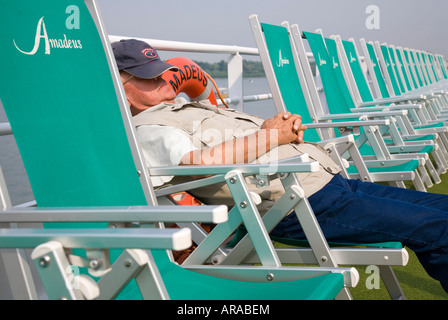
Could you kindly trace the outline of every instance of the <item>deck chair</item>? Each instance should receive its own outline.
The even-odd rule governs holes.
[[[344,161],[337,159],[339,155],[344,155],[344,160],[350,160],[350,165],[345,172],[346,177],[368,181],[394,181],[391,183],[397,183],[404,187],[401,183],[404,180],[409,180],[418,179],[419,176],[415,177],[414,170],[418,166],[418,162],[410,162],[401,159],[396,162],[390,161],[386,161],[384,157],[380,160],[371,158],[364,160],[355,146],[348,151],[340,149],[342,144],[333,145],[339,150],[334,150],[330,153],[336,162],[341,164],[340,166],[344,169]],[[329,122],[330,118],[317,114],[315,106],[320,105],[320,101],[315,88],[309,97],[305,96],[301,101],[309,98],[306,103],[298,104],[296,99],[290,99],[291,101],[286,110],[279,97],[273,100],[278,101],[276,106],[278,111],[289,111],[301,114],[303,121],[307,124],[308,128],[306,140],[314,142],[318,142],[322,140],[322,145],[330,146],[334,143],[330,141],[327,145],[328,139],[335,137],[333,129],[338,128],[346,129],[350,125],[355,126],[355,131],[361,127],[369,125],[372,127],[370,131],[369,140],[374,141],[374,145],[380,144],[377,140],[375,125],[386,124],[379,122],[374,123],[370,122],[349,121],[334,123]],[[406,163],[411,166],[403,170],[403,167],[399,168],[399,164]],[[276,85],[274,82],[271,86],[271,91],[276,94],[274,89]],[[352,120],[365,114],[359,114],[357,115],[352,115]],[[317,133],[309,129],[314,129],[319,130]],[[294,79],[297,84],[300,85],[299,80]],[[292,84],[292,79],[287,81]],[[308,82],[308,86],[313,85]],[[320,106],[318,110],[323,110]],[[290,83],[288,86],[293,87]],[[304,79],[301,83],[305,83]],[[308,74],[311,75],[311,70]],[[379,152],[381,147],[378,147]],[[306,107],[312,105],[313,107]]]
[[[63,254],[74,246],[81,246],[80,251],[72,251],[69,258],[94,269],[100,294],[98,298],[225,299],[333,299],[357,283],[357,270],[337,267],[297,180],[293,172],[316,170],[316,163],[296,159],[292,162],[265,165],[157,168],[146,168],[142,159],[114,58],[95,1],[73,0],[69,5],[56,0],[47,0],[34,3],[23,1],[10,2],[2,6],[0,39],[2,43],[2,75],[0,96],[26,168],[38,208],[16,210],[7,208],[4,213],[8,223],[17,224],[22,219],[45,223],[45,228],[36,232],[10,228],[0,232],[0,246],[19,248],[36,245],[28,237],[35,235],[47,246],[34,249],[36,257],[52,252]],[[200,264],[183,267],[173,262],[170,252],[164,249],[173,245],[166,243],[141,243],[153,234],[152,224],[130,223],[136,230],[121,230],[123,225],[117,223],[125,214],[131,216],[123,221],[166,221],[161,215],[172,215],[171,221],[201,221],[201,210],[198,206],[164,210],[158,203],[149,176],[158,175],[216,175],[194,185],[227,181],[237,204],[228,214],[227,221],[218,224],[200,246],[207,249],[216,241],[216,234],[221,236],[244,223],[250,235],[248,247],[261,259],[261,266],[242,265],[218,266]],[[282,267],[252,198],[247,189],[245,175],[268,176],[272,173],[281,175],[289,190],[279,205],[286,211],[276,211],[270,222],[274,225],[293,209],[310,232],[311,242],[317,244],[326,260],[326,267]],[[110,228],[111,238],[104,243],[99,236],[112,220],[118,228]],[[92,247],[109,248],[109,253],[90,256],[84,252]],[[117,250],[127,246],[150,249],[131,257],[129,251]],[[110,273],[101,262],[106,255],[110,255],[112,267]],[[51,281],[50,273],[55,269],[45,269],[46,273],[42,281]],[[138,271],[147,270],[148,261],[154,261],[152,273]],[[51,239],[63,245],[57,248],[48,244]],[[78,237],[86,228],[90,238]],[[45,255],[37,261],[47,265]],[[174,236],[183,229],[174,233],[169,230],[163,231]],[[205,220],[211,220],[210,212],[206,213]]]
[[[383,170],[389,169],[389,183],[396,186],[405,187],[403,180],[407,180],[398,172],[414,171],[415,176],[410,179],[418,190],[427,191],[420,174],[417,169],[424,174],[424,180],[429,179],[426,170],[423,166],[425,162],[424,158],[414,154],[410,155],[406,154],[392,155],[391,150],[409,152],[408,146],[400,145],[387,146],[384,140],[384,128],[389,132],[396,131],[395,125],[394,116],[404,116],[407,112],[403,110],[399,111],[379,112],[351,113],[350,106],[354,106],[347,88],[346,87],[336,52],[330,55],[326,48],[332,43],[327,45],[320,34],[305,33],[314,55],[316,58],[317,64],[324,88],[325,95],[328,107],[328,111],[322,110],[315,111],[320,119],[331,119],[334,121],[340,121],[342,119],[360,116],[373,119],[380,117],[389,119],[391,123],[386,126],[380,126],[379,129],[365,127],[357,138],[356,141],[362,155],[367,159],[373,159],[380,162],[383,166]],[[305,50],[298,50],[298,53],[303,63],[307,63]],[[390,167],[388,166],[395,161],[405,166],[402,167]],[[310,83],[315,80],[309,77],[306,82]],[[332,68],[332,61],[336,62]],[[411,149],[415,151],[415,146]],[[298,42],[303,40],[297,39]]]
[[[405,146],[404,150],[412,152],[419,152],[420,155],[425,155],[427,169],[437,184],[440,180],[438,176],[440,172],[444,172],[446,166],[442,151],[438,147],[437,143],[442,143],[437,133],[445,134],[446,128],[441,128],[444,124],[427,126],[428,127],[421,126],[417,129],[417,125],[413,126],[407,117],[397,117],[397,127],[387,133],[382,127],[382,135],[388,134],[388,139],[385,135],[387,145],[395,147]],[[333,55],[336,55],[333,41],[339,42],[337,51],[340,57],[340,61],[344,69],[344,75],[354,101],[358,101],[364,97],[368,102],[362,102],[361,105],[374,104],[378,100],[373,100],[367,84],[356,56],[357,53],[352,42],[342,41],[335,35],[334,40],[326,39],[327,46],[330,51],[333,50]],[[370,107],[372,111],[377,111],[386,108],[389,110],[399,110],[402,108],[409,111],[412,119],[418,119],[421,106],[416,104],[409,104],[391,105],[387,103],[379,101],[377,106]],[[427,154],[431,153],[434,156],[440,170],[436,172]],[[355,113],[365,109],[361,109],[360,103],[358,102],[357,107],[352,109]],[[362,96],[358,91],[358,82],[363,89]],[[433,185],[427,178],[428,186]],[[352,71],[356,66],[357,72]],[[391,149],[392,153],[398,150]],[[354,77],[355,73],[357,77],[355,81]]]
[[[303,73],[300,67],[301,65],[297,55],[293,53],[294,47],[290,46],[295,42],[290,42],[289,28],[287,24],[280,26],[260,23],[257,15],[251,15],[249,19],[254,36],[273,97],[278,110],[288,110],[302,115],[303,121],[311,120],[307,112],[301,112],[307,108],[306,104],[311,98],[303,78]],[[397,299],[406,298],[392,270],[390,265],[407,265],[407,251],[398,243],[390,243],[388,248],[384,248],[385,245],[372,244],[369,248],[356,248],[346,246],[341,248],[341,244],[330,243],[331,251],[336,255],[337,263],[347,265],[355,265],[374,264],[380,266],[382,276],[392,298]],[[285,249],[278,249],[279,255],[284,263],[318,263],[312,256],[313,248],[304,248],[306,243],[289,239],[277,239],[280,242],[285,242],[296,247]],[[317,128],[321,129],[331,125],[323,123]],[[384,257],[386,252],[390,260],[385,264]],[[353,121],[352,125],[360,125],[357,121]],[[336,148],[332,151],[337,152]],[[290,35],[294,38],[294,34]]]
[[[416,94],[425,94],[430,110],[424,109],[426,112],[421,119],[413,124],[417,132],[422,132],[434,130],[441,135],[440,143],[444,143],[446,149],[447,137],[446,128],[440,128],[447,126],[447,116],[441,114],[441,109],[446,105],[444,101],[444,96],[446,96],[446,91],[442,90],[434,91],[436,90],[422,92],[421,90],[415,92],[409,90],[406,82],[405,73],[399,71],[403,69],[399,67],[402,62],[399,57],[393,46],[389,46],[388,48],[386,44],[380,44],[376,43],[380,46],[381,50],[380,60],[384,60],[386,64],[390,64],[392,68],[388,67],[385,78],[390,80],[393,86],[395,92],[404,97],[408,97],[411,101]],[[433,70],[430,64],[427,54],[420,52],[420,61],[422,64],[422,69],[426,76],[426,80],[434,90],[433,84],[435,84],[435,75],[429,70]]]
[[[439,83],[436,76],[431,72],[432,69],[427,52],[424,52],[415,50],[411,50],[415,58],[416,64],[419,71],[419,75],[424,79],[425,86],[419,90],[431,93],[437,100],[441,104],[445,107],[447,106],[447,88],[446,83]]]
[[[414,93],[419,91],[419,88],[411,70],[410,65],[408,65],[408,61],[404,54],[403,48],[390,45],[391,51],[391,56],[395,56],[395,60],[398,65],[398,75],[402,81],[406,84],[405,90],[408,92],[412,92]],[[435,78],[439,79],[443,79],[443,75],[437,63],[437,59],[431,54],[429,57],[432,68],[435,74]],[[436,106],[440,103],[446,106],[446,94],[441,94],[444,92],[439,92],[441,101],[435,100]],[[431,96],[435,97],[435,94],[431,92]],[[435,119],[438,117],[432,117]],[[429,115],[432,116],[432,114]]]
[[[353,40],[343,40],[338,36],[334,36],[337,45],[337,49],[340,60],[341,66],[344,71],[345,78],[355,105],[352,111],[357,112],[364,109],[365,105],[373,111],[380,111],[385,109],[392,110],[397,110],[406,109],[413,118],[419,120],[422,106],[415,104],[393,104],[382,102],[375,105],[376,100],[374,99],[359,59],[358,51]],[[408,146],[412,143],[415,147],[414,151],[425,157],[425,166],[433,181],[437,184],[441,182],[438,171],[434,166],[430,158],[426,154],[432,154],[432,155],[439,167],[441,167],[440,172],[444,171],[446,167],[443,155],[437,147],[431,145],[427,145],[422,148],[414,145],[423,139],[430,139],[435,137],[429,135],[435,133],[437,129],[433,128],[416,136],[415,130],[410,121],[403,121],[399,127],[401,132],[393,131],[393,140],[399,145],[405,145],[406,141]],[[371,102],[372,106],[368,106]],[[404,120],[400,118],[397,120]]]
[[[446,85],[446,83],[444,83],[445,77],[445,70],[443,70],[439,60],[439,55],[430,52],[426,52],[427,55],[430,67],[434,74],[435,81],[438,85],[443,86],[441,85]]]
[[[446,64],[445,60],[443,56],[439,54],[436,54],[435,57],[435,63],[434,63],[437,67],[437,69],[439,73],[440,81],[446,83],[446,79],[448,79],[447,67]]]
[[[375,75],[372,79],[374,88],[380,88],[375,90],[383,96],[379,99],[375,99],[378,103],[385,102],[396,102],[401,103],[410,101],[414,103],[423,102],[424,107],[418,118],[414,117],[414,124],[409,125],[405,123],[399,128],[406,134],[417,134],[421,133],[425,134],[433,131],[437,133],[435,139],[440,149],[436,150],[439,154],[443,155],[444,161],[438,160],[438,172],[441,173],[445,172],[446,168],[445,162],[448,158],[447,148],[448,144],[446,128],[444,123],[437,120],[437,116],[434,110],[438,108],[434,104],[436,103],[432,97],[427,97],[424,92],[417,92],[411,95],[400,95],[396,96],[395,93],[399,93],[399,88],[391,66],[392,64],[388,58],[389,56],[387,48],[383,48],[383,50],[379,47],[379,43],[366,43],[362,38],[360,42],[365,56],[367,57],[366,62],[370,73]],[[379,68],[380,64],[383,68],[384,72]]]
[[[380,45],[377,43],[375,44],[381,48],[381,54],[380,59],[384,59],[386,63],[390,63],[392,67],[387,69],[386,79],[390,78],[391,83],[393,87],[394,92],[398,95],[408,96],[412,97],[415,93],[406,86],[406,82],[405,75],[399,67],[401,62],[398,58],[398,56],[394,50],[394,46],[388,46],[384,43]],[[424,52],[417,52],[417,60],[418,62],[428,88],[431,88],[431,92],[427,90],[425,91],[426,95],[430,94],[430,99],[434,100],[434,103],[430,106],[436,107],[444,104],[443,99],[446,95],[446,90],[439,88],[439,90],[435,91],[435,87],[437,86],[434,70],[429,60],[428,54]],[[422,90],[416,91],[417,94],[423,94]],[[439,120],[440,116],[430,120]]]
[[[439,92],[424,90],[414,90],[404,93],[400,90],[393,66],[397,64],[391,61],[387,47],[379,45],[379,42],[372,43],[366,43],[364,39],[360,39],[360,43],[365,56],[371,58],[366,60],[367,66],[370,72],[374,72],[375,76],[372,80],[373,87],[376,93],[377,99],[401,103],[409,101],[414,102],[425,102],[423,112],[427,113],[421,119],[423,123],[416,123],[416,125],[428,125],[428,121],[439,121],[440,116],[437,111],[440,107]],[[412,75],[413,79],[410,82],[411,85],[423,87],[426,83],[424,77],[416,56],[408,50],[403,50],[402,61],[410,72],[406,73],[401,72],[401,75]],[[407,83],[405,78],[403,81]]]

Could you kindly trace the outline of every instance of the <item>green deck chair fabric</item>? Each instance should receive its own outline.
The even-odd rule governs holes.
[[[340,82],[340,86],[339,87],[346,99],[346,104],[341,103],[337,104],[337,108],[332,108],[332,112],[339,113],[349,113],[351,107],[345,107],[348,105],[354,105],[354,102],[350,94],[349,89],[344,78],[338,57],[337,46],[335,40],[327,38],[325,40],[325,44],[330,56],[336,63],[331,71],[327,70],[326,77],[328,73],[334,73]],[[358,75],[356,79],[357,83],[364,83],[363,88],[362,98],[366,97],[367,100],[363,100],[366,102],[372,101],[371,93],[365,92],[369,89],[367,84],[365,78]],[[433,140],[435,135],[429,134],[428,135],[407,139],[407,141],[414,141]],[[321,47],[323,50],[320,39],[321,35],[315,35],[316,38],[311,40],[317,48]],[[433,146],[427,145],[428,146],[423,146],[420,152],[429,154],[433,150]],[[350,53],[350,58],[352,62],[357,62],[357,61],[354,55],[354,48],[352,48],[347,55]],[[437,124],[429,125],[424,127],[438,127],[443,126],[442,122]],[[372,154],[365,145],[363,151],[367,154]],[[391,143],[393,141],[385,139],[385,143]],[[358,73],[362,71],[358,65],[359,70]],[[329,86],[328,80],[326,82],[327,86]],[[343,100],[337,99],[341,101]]]
[[[387,68],[387,73],[391,82],[395,96],[401,96],[408,92],[405,87],[399,76],[395,76],[398,74],[398,64],[395,59],[395,55],[393,55],[393,51],[385,45],[381,45],[381,52],[386,64]],[[433,123],[420,125],[418,128],[428,128],[443,127],[445,123],[441,122],[435,122]],[[386,87],[384,76],[380,71],[381,77],[377,79],[378,83],[381,83],[380,87]],[[422,137],[419,139],[431,140],[434,138],[430,136]],[[375,55],[375,60],[377,59],[374,50],[368,52]],[[383,96],[383,98],[388,98],[392,96],[388,92],[387,96]],[[365,44],[369,47],[374,47],[370,44]],[[404,78],[407,79],[407,77]],[[383,90],[380,91],[383,92]]]
[[[409,52],[405,49],[403,49],[403,51],[404,63],[405,61],[408,68],[409,74],[411,78],[414,88],[419,88],[420,84],[416,82],[419,80],[414,77],[414,75],[415,69],[413,64],[412,64],[410,59]]]
[[[398,96],[403,92],[404,88],[395,75],[395,68],[396,64],[392,61],[390,56],[389,53],[388,47],[384,45],[381,45],[380,48],[385,61],[388,74],[391,81],[394,94]]]
[[[327,103],[330,114],[347,114],[351,112],[350,109],[355,108],[355,105],[345,81],[342,71],[339,59],[337,55],[337,48],[334,39],[324,39],[320,34],[304,32],[314,56],[317,57],[316,62],[318,68],[321,75],[322,82]],[[386,171],[414,171],[419,165],[417,160],[411,160],[402,165],[386,167],[382,169],[369,169],[373,172],[377,172],[381,170]],[[371,146],[367,144],[363,144],[359,149],[363,155],[370,155],[374,154]],[[349,168],[348,172],[352,172],[353,168]]]
[[[309,113],[307,105],[302,90],[297,90],[297,88],[302,88],[301,84],[297,75],[294,59],[286,29],[284,27],[261,23],[268,46],[268,50],[272,61],[278,61],[280,50],[283,64],[277,63],[274,67],[276,78],[287,110],[292,113],[301,114],[303,123],[309,123],[313,122]],[[410,161],[402,165],[377,168],[369,168],[370,172],[414,171],[418,166],[418,161]],[[334,94],[326,98],[333,99],[331,103],[336,106],[341,105],[336,101],[348,100],[349,96],[341,94],[342,90],[335,89],[330,86],[329,90],[333,90]],[[311,142],[317,142],[321,140],[315,129],[307,129],[305,139]],[[371,148],[366,144],[364,147],[366,153],[373,154]],[[356,167],[350,166],[347,171],[350,173],[356,173]],[[340,82],[333,78],[329,83],[335,83],[335,87]],[[346,113],[341,108],[340,113]],[[350,99],[353,106],[353,101]]]
[[[303,123],[313,123],[312,119],[308,110],[307,104],[303,92],[302,85],[297,77],[296,68],[292,51],[288,38],[285,28],[278,26],[262,23],[261,23],[266,41],[270,57],[273,62],[279,60],[279,53],[280,51],[282,63],[278,62],[274,67],[277,82],[281,92],[287,110],[292,113],[301,115]],[[316,130],[314,129],[307,129],[305,137],[306,140],[312,142],[318,142],[321,140]]]
[[[397,48],[391,48],[391,55],[394,55],[396,58],[397,68],[402,71],[400,72],[403,74],[404,82],[406,86],[406,91],[410,91],[412,90],[412,86],[411,85],[410,80],[407,76],[406,69],[400,50]]]
[[[363,102],[370,102],[375,100],[372,94],[367,81],[365,77],[357,56],[355,46],[353,42],[345,40],[341,40],[347,57],[350,65],[350,69],[354,77],[360,95]],[[415,139],[411,139],[407,141],[420,140],[430,140],[434,139],[434,135],[427,135]],[[433,145],[427,145],[420,151],[428,154],[433,151]],[[443,126],[443,122],[435,124],[424,126],[425,128],[430,127],[438,127]],[[382,83],[385,88],[384,77]],[[403,63],[401,67],[404,67]]]
[[[4,106],[25,165],[38,206],[54,207],[107,206],[130,206],[145,205],[153,201],[144,191],[134,160],[132,145],[133,141],[129,141],[108,62],[97,27],[88,9],[96,6],[90,1],[75,0],[68,2],[56,0],[28,1],[18,0],[3,3],[0,12],[0,38],[2,50],[0,54],[0,68],[2,75],[0,82],[0,98]],[[165,251],[156,249],[153,253],[171,298],[179,299],[307,299],[333,299],[344,284],[342,274],[331,274],[302,281],[266,283],[250,283],[205,276],[184,269],[170,261]],[[118,298],[135,299],[141,295],[131,282]],[[92,224],[91,227],[107,227],[103,224]],[[77,228],[79,224],[63,225]]]
[[[304,123],[312,122],[312,120],[302,90],[296,90],[302,87],[298,78],[293,56],[287,31],[284,27],[261,23],[269,52],[272,61],[279,61],[279,51],[281,53],[283,64],[278,63],[273,66],[277,81],[279,87],[287,110],[301,115]],[[328,105],[335,109],[337,113],[349,113],[340,107],[347,106],[354,108],[354,103],[348,91],[343,91],[339,84],[340,82],[335,73],[329,72],[327,77],[321,81],[325,82],[324,87]],[[414,171],[418,166],[418,160],[411,160],[401,165],[378,168],[368,168],[372,172],[379,172]],[[317,64],[326,65],[328,61],[332,62],[326,50],[323,52],[314,52]],[[305,140],[313,142],[321,141],[315,130],[309,132],[309,128],[305,135]],[[370,146],[365,145],[360,148],[366,154],[373,154]],[[346,170],[350,173],[355,173],[356,169],[353,165]],[[327,89],[332,92],[327,94]],[[355,117],[350,120],[358,120]]]
[[[424,80],[421,76],[418,69],[418,64],[417,66],[416,60],[414,56],[410,50],[405,50],[405,53],[410,62],[411,66],[412,65],[418,81],[419,86],[422,87],[425,85]]]
[[[439,55],[438,57],[437,55],[437,59],[440,66],[440,68],[442,72],[443,77],[446,79],[448,79],[448,75],[447,70],[445,66],[445,64],[443,60],[443,57]]]
[[[380,66],[380,64],[377,58],[373,45],[369,43],[365,43],[374,69],[374,71],[381,94],[382,98],[389,98],[391,97],[387,88]]]

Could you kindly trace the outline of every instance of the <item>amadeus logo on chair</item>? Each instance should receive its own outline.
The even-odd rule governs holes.
[[[283,67],[285,65],[289,64],[289,59],[285,59],[282,57],[282,53],[280,49],[279,51],[279,60],[277,64],[278,67]]]
[[[34,42],[34,48],[30,51],[25,51],[20,48],[14,38],[13,40],[14,44],[18,51],[24,54],[29,55],[33,55],[37,53],[41,40],[44,39],[45,45],[45,54],[49,55],[51,53],[51,49],[82,49],[82,45],[81,40],[73,39],[67,39],[66,34],[63,34],[63,38],[56,39],[48,37],[48,34],[45,26],[44,17],[41,17],[38,22],[37,25]],[[65,23],[67,29],[80,29],[80,12],[78,7],[74,5],[69,5],[66,9],[65,13],[68,14]],[[25,44],[20,44],[22,48]]]

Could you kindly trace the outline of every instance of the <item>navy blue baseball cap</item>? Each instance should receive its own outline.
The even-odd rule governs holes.
[[[119,70],[125,71],[137,77],[145,79],[152,79],[157,77],[169,70],[177,71],[179,69],[175,66],[167,63],[161,60],[156,50],[154,49],[148,44],[146,42],[134,39],[124,39],[111,44],[117,64]]]

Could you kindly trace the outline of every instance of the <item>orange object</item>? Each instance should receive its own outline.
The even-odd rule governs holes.
[[[202,202],[197,199],[188,193],[184,192],[178,192],[180,193],[171,194],[170,197],[179,205],[202,205]]]
[[[191,100],[198,101],[208,99],[213,104],[217,106],[217,102],[213,87],[208,75],[202,68],[190,59],[183,57],[178,57],[167,60],[166,62],[179,68],[178,72],[165,72],[162,77],[170,84],[177,94],[184,92]]]

